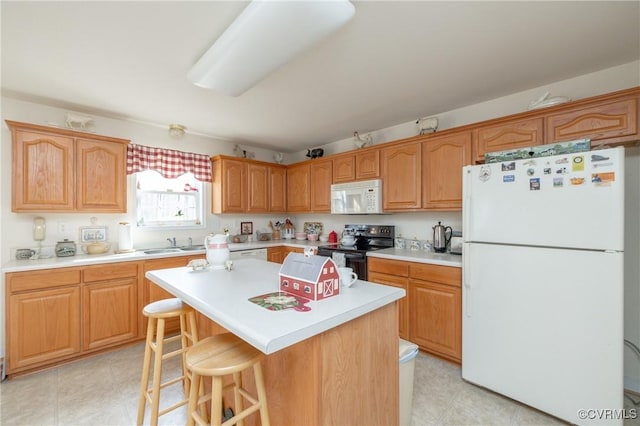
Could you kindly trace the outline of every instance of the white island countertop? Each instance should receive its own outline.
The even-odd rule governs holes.
[[[321,301],[312,301],[305,305],[312,309],[305,312],[288,309],[280,311],[272,311],[251,302],[248,299],[279,290],[279,276],[280,264],[253,259],[234,260],[232,271],[220,270],[193,271],[187,267],[148,271],[146,277],[185,302],[206,316],[266,354],[271,354],[394,302],[405,296],[405,291],[399,288],[377,284],[359,280],[350,288],[341,287],[340,294]]]

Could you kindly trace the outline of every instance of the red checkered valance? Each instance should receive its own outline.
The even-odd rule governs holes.
[[[127,174],[131,174],[147,170],[153,170],[159,172],[163,177],[171,179],[188,172],[193,173],[195,178],[201,181],[210,182],[212,177],[211,174],[211,165],[209,156],[205,155],[178,151],[174,150],[129,144],[127,155]]]

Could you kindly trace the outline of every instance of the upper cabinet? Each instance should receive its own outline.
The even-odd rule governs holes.
[[[212,213],[216,214],[225,213],[256,213],[279,212],[285,211],[285,167],[269,163],[224,156],[217,156],[212,158]]]
[[[383,188],[383,209],[387,211],[408,211],[421,209],[422,162],[420,141],[414,141],[391,145],[380,150],[381,159]]]
[[[481,126],[474,130],[474,163],[484,162],[484,154],[488,152],[502,151],[544,144],[543,118],[532,118],[522,120],[511,120],[489,125]]]
[[[333,168],[332,160],[322,159],[315,159],[287,166],[287,211],[304,213],[307,212],[326,213],[330,212],[330,187],[332,182]]]
[[[591,138],[591,147],[606,144],[617,144],[630,141],[635,141],[639,140],[638,127],[638,97],[625,97],[620,99],[606,100],[584,105],[580,105],[552,114],[545,118],[546,134],[546,144],[583,138]]]
[[[20,212],[53,211],[115,213],[126,212],[126,149],[128,140],[107,137],[68,130],[11,121],[6,121],[12,133],[13,154],[12,163],[13,176],[12,189],[12,211]]]
[[[287,166],[287,212],[309,212],[311,207],[310,176],[310,166],[309,162],[304,162],[298,164]]]
[[[422,180],[422,204],[425,209],[434,210],[460,210],[462,206],[462,167],[471,164],[471,142],[472,136],[471,131],[464,131],[431,138],[422,142],[422,163],[423,169]]]
[[[317,213],[324,212],[329,213],[331,210],[331,190],[333,166],[332,160],[313,160],[310,165],[310,179],[311,197],[310,199],[311,211]]]
[[[345,155],[339,155],[333,158],[333,183],[349,182],[353,181],[362,180],[376,179],[380,177],[380,148],[370,149],[353,151]]]

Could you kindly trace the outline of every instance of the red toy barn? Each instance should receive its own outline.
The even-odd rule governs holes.
[[[340,288],[338,269],[333,260],[329,257],[316,255],[308,256],[298,253],[290,253],[285,259],[281,268],[279,276],[280,284],[280,290],[286,292],[305,298],[312,300],[321,300],[339,294]]]

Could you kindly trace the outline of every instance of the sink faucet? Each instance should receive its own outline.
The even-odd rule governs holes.
[[[167,239],[169,242],[171,247],[176,247],[177,245],[176,238],[174,237],[172,238],[167,238]]]
[[[193,240],[192,237],[188,237],[188,245],[190,248],[193,244]]]

